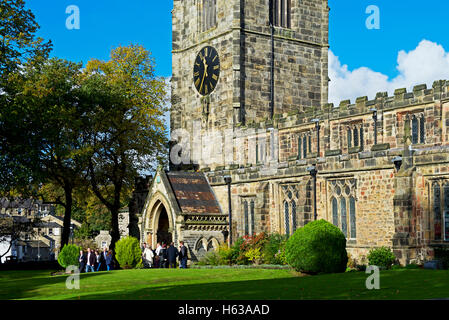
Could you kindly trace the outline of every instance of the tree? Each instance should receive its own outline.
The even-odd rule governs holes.
[[[156,78],[154,74],[154,63],[150,53],[141,46],[133,45],[126,47],[119,47],[111,51],[111,59],[107,61],[91,60],[87,65],[84,75],[83,88],[92,99],[92,103],[96,105],[96,109],[90,117],[91,123],[89,127],[90,151],[87,175],[92,191],[111,213],[111,225],[112,249],[120,237],[118,220],[119,210],[122,206],[123,193],[130,192],[135,178],[139,172],[153,169],[161,160],[166,152],[166,131],[164,125],[163,116],[165,111],[166,93],[164,80]]]
[[[9,80],[17,92],[4,107],[0,115],[3,130],[3,140],[1,146],[3,158],[9,160],[0,163],[6,171],[14,172],[19,176],[13,183],[16,188],[22,187],[22,193],[38,195],[46,202],[63,206],[65,211],[63,229],[61,240],[62,246],[68,243],[70,235],[71,212],[73,204],[73,190],[79,185],[83,184],[82,176],[86,162],[81,151],[83,147],[83,140],[82,129],[84,125],[86,111],[80,95],[79,84],[81,65],[64,60],[52,59],[39,64],[31,63],[25,64],[20,70],[10,75]],[[42,192],[42,183],[48,187],[47,192]],[[17,167],[10,171],[10,163]]]
[[[27,61],[39,60],[47,56],[52,46],[50,41],[45,43],[42,38],[34,36],[39,28],[39,26],[35,20],[35,17],[31,11],[25,8],[25,0],[0,0],[0,78],[2,82],[7,78],[7,75],[14,71]]]

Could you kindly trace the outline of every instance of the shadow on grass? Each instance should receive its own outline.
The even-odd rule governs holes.
[[[35,291],[47,287],[67,282],[68,275],[62,275],[52,276],[52,271],[3,271],[0,277],[0,300],[27,299],[32,299],[37,297]],[[96,272],[92,273],[80,273],[80,280],[106,274],[107,272]]]

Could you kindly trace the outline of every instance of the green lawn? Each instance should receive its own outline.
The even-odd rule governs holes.
[[[365,281],[368,275],[362,272],[354,272],[313,276],[300,276],[288,270],[246,269],[193,269],[181,270],[153,269],[151,270],[124,270],[81,274],[80,289],[67,290],[65,286],[67,276],[51,276],[49,271],[0,271],[0,299],[169,299],[299,299],[420,299],[449,298],[449,270],[406,270],[380,271],[380,290],[366,290]]]

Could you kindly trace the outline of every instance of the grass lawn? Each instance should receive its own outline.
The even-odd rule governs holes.
[[[189,269],[185,270],[151,269],[149,270],[123,270],[81,274],[79,291],[66,289],[65,284],[67,276],[51,276],[49,271],[0,271],[0,299],[159,299],[188,299],[192,300],[223,299],[249,300],[256,299],[413,299],[449,298],[449,270],[402,270],[380,271],[380,290],[366,290],[365,281],[369,275],[362,272],[354,272],[313,276],[301,276],[289,270],[243,269]]]

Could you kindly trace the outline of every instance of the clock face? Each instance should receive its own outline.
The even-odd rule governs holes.
[[[219,58],[218,53],[214,48],[210,46],[206,46],[199,52],[195,60],[194,67],[194,75],[193,80],[198,93],[204,96],[210,94],[215,88],[217,84],[219,78],[220,68],[220,62]]]

